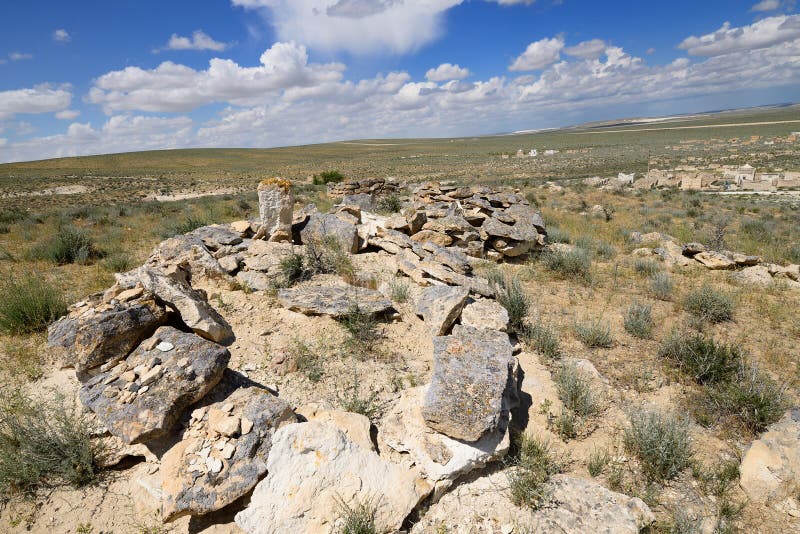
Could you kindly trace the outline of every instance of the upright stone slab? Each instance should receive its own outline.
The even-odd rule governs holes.
[[[431,383],[426,394],[422,414],[428,426],[453,438],[470,442],[476,441],[486,434],[500,428],[508,418],[509,410],[518,404],[517,382],[516,378],[517,366],[507,334],[492,330],[483,330],[457,325],[450,336],[434,337],[434,369]]]
[[[262,226],[260,233],[264,233],[264,237],[271,239],[279,235],[284,236],[288,230],[289,241],[291,241],[291,231],[294,197],[290,181],[278,178],[263,180],[258,187],[259,210]]]

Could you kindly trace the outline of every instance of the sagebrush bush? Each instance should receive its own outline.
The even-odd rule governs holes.
[[[663,267],[657,262],[651,259],[641,258],[634,259],[633,267],[634,271],[640,275],[650,277],[662,271]]]
[[[575,333],[579,340],[588,348],[610,348],[613,344],[613,339],[610,326],[599,318],[575,324]]]
[[[340,242],[330,235],[315,235],[307,239],[305,244],[306,250],[305,264],[308,271],[312,274],[334,273],[340,275],[348,281],[353,281],[356,277],[356,270],[348,251],[343,250]]]
[[[648,339],[652,338],[652,332],[655,325],[652,315],[652,306],[643,303],[633,302],[627,309],[624,316],[624,327],[626,331],[635,337],[642,339]]]
[[[659,357],[669,360],[678,368],[680,372],[699,384],[714,383],[730,380],[739,370],[743,360],[743,355],[738,347],[717,342],[712,338],[699,334],[691,334],[675,329],[662,343],[658,353]]]
[[[291,253],[280,260],[279,265],[279,279],[277,282],[280,287],[289,287],[307,278],[309,274],[305,265],[305,260],[303,256],[295,253]]]
[[[588,251],[578,248],[573,250],[558,250],[544,253],[542,257],[542,265],[548,270],[560,278],[569,280],[574,279],[588,284],[591,280],[591,256]]]
[[[134,263],[130,256],[124,253],[116,253],[107,256],[104,260],[104,264],[109,271],[116,273],[126,272],[134,267]]]
[[[696,317],[703,320],[715,323],[731,320],[733,316],[734,306],[733,299],[728,295],[707,285],[705,285],[700,288],[692,291],[686,296],[684,303],[684,309]]]
[[[649,291],[650,295],[659,300],[668,301],[672,299],[674,288],[674,284],[670,275],[665,272],[660,272],[653,275],[649,278]]]
[[[43,331],[50,323],[67,313],[67,304],[60,290],[50,284],[46,280],[36,273],[27,273],[17,276],[7,276],[0,281],[0,332],[12,334],[20,334]]]
[[[565,408],[584,418],[595,414],[599,409],[599,405],[596,396],[592,390],[591,381],[583,373],[579,371],[575,365],[570,363],[562,365],[556,374],[555,379],[558,395]]]
[[[522,433],[517,440],[518,454],[508,473],[509,489],[512,502],[518,506],[536,509],[542,505],[548,496],[546,484],[552,475],[562,472],[565,466],[553,453],[549,442]]]
[[[516,276],[505,281],[502,285],[495,286],[496,298],[497,302],[507,310],[511,329],[515,331],[521,331],[523,327],[524,321],[528,314],[530,306],[530,299],[523,288],[521,282]]]
[[[753,433],[757,433],[765,430],[767,426],[779,420],[786,409],[785,389],[756,367],[749,365],[742,365],[733,380],[712,385],[707,390],[707,396],[705,400],[710,403],[719,415],[732,417],[739,421],[746,429]]]
[[[391,299],[395,302],[402,303],[407,301],[409,297],[410,287],[407,281],[401,278],[395,277],[390,283],[390,293]]]
[[[610,461],[610,455],[606,449],[594,449],[590,454],[587,460],[587,470],[592,477],[597,477],[605,470]]]
[[[569,244],[571,241],[571,237],[568,231],[562,229],[556,226],[548,226],[547,231],[547,241],[550,243],[558,243]]]
[[[75,263],[84,264],[103,255],[87,232],[70,226],[61,226],[51,238],[32,247],[30,255],[35,259],[46,260],[59,265]]]
[[[336,395],[339,406],[345,411],[360,414],[372,419],[377,413],[379,408],[376,402],[378,392],[374,391],[362,395],[361,388],[361,383],[358,374],[354,372],[353,381],[343,392],[337,390]]]
[[[325,171],[317,175],[313,175],[313,184],[318,185],[324,185],[330,183],[337,183],[341,182],[346,178],[343,174],[335,170],[330,171]]]
[[[321,358],[313,348],[298,338],[294,337],[289,348],[289,353],[295,364],[298,371],[303,373],[312,382],[318,382],[324,377],[324,371]]]
[[[389,194],[391,195],[382,196],[378,199],[377,206],[378,211],[382,213],[399,213],[402,207],[402,203],[399,197],[394,194]]]
[[[19,391],[1,391],[0,396],[0,486],[6,492],[29,492],[40,486],[64,484],[79,487],[94,481],[98,474],[96,459],[101,451],[90,441],[86,420],[61,398],[48,403],[33,400]]]
[[[531,345],[533,349],[552,361],[560,359],[562,354],[559,338],[553,328],[540,322],[530,325],[526,325],[522,333],[522,336],[526,343]]]
[[[623,443],[627,452],[637,458],[643,475],[650,481],[659,481],[673,479],[691,463],[692,451],[687,422],[674,415],[651,410],[634,410],[629,415],[630,422],[623,435]]]

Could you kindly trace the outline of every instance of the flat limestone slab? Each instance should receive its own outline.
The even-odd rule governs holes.
[[[145,442],[163,435],[172,429],[185,408],[198,401],[219,382],[230,358],[230,352],[224,347],[193,334],[182,332],[172,327],[164,326],[157,329],[153,337],[143,342],[124,360],[108,371],[97,375],[84,384],[79,393],[80,400],[98,416],[112,434],[119,437],[127,444]],[[161,348],[173,347],[166,350],[158,349],[156,340],[167,343]]]
[[[278,301],[288,309],[310,315],[329,315],[335,317],[345,316],[356,304],[361,312],[373,314],[385,312],[393,307],[391,301],[377,291],[350,285],[325,285],[318,283],[310,283],[295,287],[278,290]]]
[[[425,397],[422,414],[429,427],[453,438],[469,442],[477,441],[485,434],[499,428],[518,401],[516,377],[517,363],[512,354],[512,346],[506,333],[490,330],[483,330],[457,325],[450,336],[434,337],[434,369],[431,383]]]

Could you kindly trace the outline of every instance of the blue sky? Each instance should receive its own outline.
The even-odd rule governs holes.
[[[674,0],[669,2],[560,0],[245,0],[140,2],[5,2],[0,9],[0,162],[132,150],[192,147],[269,147],[357,138],[470,135],[561,126],[591,120],[681,113],[800,100],[800,20],[794,0]]]

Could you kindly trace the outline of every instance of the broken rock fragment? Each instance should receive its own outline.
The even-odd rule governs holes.
[[[120,437],[126,443],[145,442],[163,435],[173,428],[184,409],[200,399],[219,382],[231,355],[226,348],[191,333],[186,333],[169,326],[164,326],[157,329],[152,339],[172,344],[173,350],[164,352],[156,348],[157,343],[143,342],[125,359],[109,370],[99,374],[85,383],[79,393],[80,400],[97,416],[113,435]]]
[[[311,282],[291,288],[279,289],[278,294],[278,300],[286,308],[309,315],[329,315],[335,317],[340,317],[349,313],[355,305],[362,313],[375,314],[388,311],[392,306],[391,301],[377,291],[350,285],[326,285],[321,283]]]
[[[239,388],[224,400],[195,410],[182,440],[172,447],[162,458],[160,471],[162,475],[162,516],[169,521],[186,514],[199,515],[219,510],[249,492],[266,472],[266,463],[272,444],[272,436],[280,426],[297,420],[288,404],[265,390],[255,387]]]
[[[434,336],[444,335],[459,317],[466,301],[469,291],[466,287],[439,285],[427,287],[420,296],[415,309],[416,314],[422,317]]]
[[[490,330],[483,330],[457,325],[450,336],[434,337],[434,369],[431,383],[426,394],[422,414],[429,427],[453,438],[470,442],[477,441],[488,432],[496,430],[507,420],[510,409],[518,404],[517,381],[517,363],[512,354],[512,346],[506,333]]]

